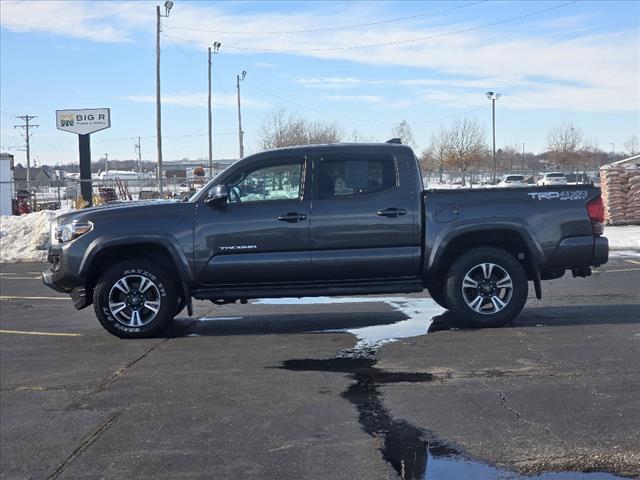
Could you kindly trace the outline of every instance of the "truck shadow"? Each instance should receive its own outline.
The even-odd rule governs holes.
[[[173,323],[158,336],[162,338],[171,338],[189,336],[215,336],[271,334],[330,333],[383,325],[392,326],[408,319],[403,313],[398,311],[364,312],[332,312],[329,305],[324,313],[278,313],[258,315],[252,314],[241,317],[227,317],[199,318],[180,317],[175,319]],[[531,328],[579,325],[622,324],[640,323],[640,305],[583,305],[579,306],[536,307],[527,308],[517,317],[513,323],[501,328]],[[425,327],[421,334],[455,330],[472,330],[448,311],[440,315],[423,319]],[[393,338],[393,328],[389,328],[389,338]],[[242,307],[233,312],[242,314]]]

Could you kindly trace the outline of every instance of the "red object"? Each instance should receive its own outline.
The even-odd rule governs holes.
[[[591,200],[586,204],[587,211],[592,225],[592,231],[595,236],[601,236],[604,232],[604,221],[605,213],[604,204],[601,196],[599,196]]]
[[[19,215],[31,213],[31,209],[30,205],[27,202],[21,201],[18,204],[18,213]]]

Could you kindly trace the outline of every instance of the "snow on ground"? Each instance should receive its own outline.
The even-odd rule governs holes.
[[[608,238],[609,242],[609,246],[611,250],[619,250],[640,251],[640,226],[605,226],[604,236]]]
[[[45,210],[43,211],[17,216],[0,216],[0,263],[37,262],[45,261],[50,243],[50,222],[64,211],[60,210],[56,211]]]

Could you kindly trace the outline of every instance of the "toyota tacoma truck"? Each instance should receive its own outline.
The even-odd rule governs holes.
[[[528,187],[507,189],[425,190],[418,160],[410,147],[392,141],[381,144],[346,144],[293,147],[263,152],[243,158],[215,177],[187,201],[155,201],[115,204],[60,215],[52,226],[52,245],[47,256],[52,266],[42,273],[44,283],[57,291],[69,293],[76,308],[81,309],[93,304],[96,316],[104,328],[120,338],[138,338],[156,335],[185,308],[192,315],[192,297],[220,304],[267,297],[293,297],[429,292],[433,300],[473,327],[500,326],[514,319],[525,306],[530,281],[541,299],[541,281],[558,278],[570,270],[574,276],[589,276],[592,268],[608,261],[608,241],[603,235],[603,206],[599,189],[590,186]]]

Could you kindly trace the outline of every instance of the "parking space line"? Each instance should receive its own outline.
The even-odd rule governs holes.
[[[68,297],[38,296],[10,296],[0,295],[0,300],[68,300]]]
[[[640,268],[625,268],[627,269],[622,269],[604,270],[597,272],[599,273],[612,273],[619,272],[636,271],[640,271]]]
[[[42,272],[0,272],[0,276],[4,276],[21,275],[41,275]],[[40,277],[39,277],[37,278],[42,278]]]
[[[11,276],[9,277],[5,277],[5,280],[13,280],[17,279],[22,280],[32,280],[36,279],[37,280],[42,278],[40,276],[28,277]]]
[[[8,330],[0,329],[0,334],[17,334],[28,335],[51,336],[69,336],[73,337],[82,336],[82,334],[74,333],[64,333],[46,332],[30,331]]]
[[[632,260],[628,259],[626,261],[627,263],[631,263],[640,265],[640,261],[636,260]]]

